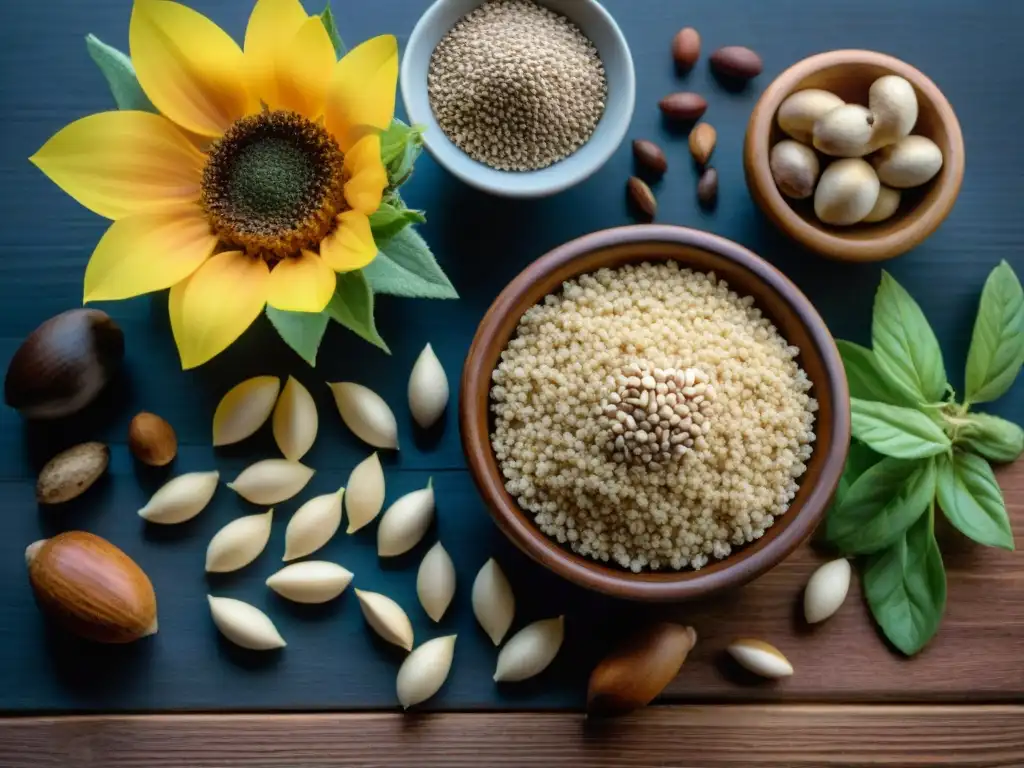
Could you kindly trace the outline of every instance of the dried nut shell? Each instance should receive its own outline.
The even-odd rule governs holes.
[[[496,646],[500,644],[513,622],[515,611],[515,598],[508,580],[497,562],[491,557],[476,575],[472,589],[472,606],[478,622]]]
[[[306,561],[286,566],[266,580],[266,585],[278,594],[291,601],[306,604],[318,604],[327,602],[336,598],[346,589],[353,579],[353,574],[341,566],[327,561]]]
[[[823,172],[815,192],[814,205],[816,216],[824,223],[840,226],[847,226],[860,222],[873,210],[878,198],[880,189],[879,179],[870,165],[862,159],[850,158],[833,162]]]
[[[30,545],[26,551],[26,560],[31,584],[40,609],[55,621],[80,637],[103,643],[126,643],[157,632],[156,600],[151,582],[138,565],[127,555],[108,541],[90,533],[71,531]]]
[[[925,184],[937,175],[943,164],[943,158],[941,150],[934,142],[924,136],[908,136],[895,143],[883,148],[871,159],[880,180],[887,186],[900,189],[916,187]]]
[[[704,114],[707,108],[707,102],[701,95],[691,92],[677,92],[664,97],[659,103],[659,107],[666,118],[676,121],[696,121]]]
[[[385,480],[378,454],[374,453],[355,467],[349,477],[345,499],[345,505],[348,515],[349,522],[347,533],[352,534],[374,520],[381,511],[385,497]]]
[[[764,641],[753,639],[739,639],[728,646],[727,651],[737,662],[749,671],[757,675],[768,678],[778,678],[790,676],[794,673],[792,665],[778,649]]]
[[[692,129],[688,140],[690,152],[696,163],[700,166],[706,165],[714,151],[717,140],[717,130],[709,123],[703,122],[698,124]]]
[[[275,440],[284,457],[290,461],[299,461],[309,450],[316,440],[318,429],[318,415],[315,403],[307,388],[290,375],[274,409],[272,425]]]
[[[770,168],[777,187],[782,194],[793,199],[805,199],[813,196],[820,173],[820,163],[817,155],[812,148],[793,140],[784,140],[777,143],[772,149],[770,155]]]
[[[671,48],[673,60],[681,69],[690,69],[699,59],[701,48],[701,39],[697,30],[691,27],[686,27],[678,32],[673,39]]]
[[[757,76],[763,71],[763,61],[757,53],[749,48],[741,46],[727,46],[718,49],[710,56],[710,63],[713,70],[718,75],[741,80],[747,80]]]
[[[873,209],[862,221],[865,223],[878,223],[886,220],[896,213],[899,208],[902,196],[900,191],[885,186],[881,186],[879,192],[878,198]]]
[[[219,480],[219,471],[189,473],[173,478],[156,491],[147,504],[137,512],[143,519],[156,524],[177,524],[185,522],[195,517],[206,508],[216,491]]]
[[[417,576],[417,594],[421,604],[428,615],[434,622],[439,622],[453,599],[456,585],[456,571],[451,558],[441,543],[437,542],[426,554],[419,568]]]
[[[345,491],[342,487],[335,493],[318,496],[304,503],[294,514],[290,520],[286,529],[284,561],[290,561],[311,554],[325,545],[334,535],[340,526],[342,518],[342,501]]]
[[[378,394],[364,386],[349,382],[329,384],[342,419],[348,428],[360,439],[374,447],[384,449],[398,449],[397,424],[395,417],[389,406]]]
[[[117,372],[124,356],[124,336],[117,324],[104,312],[94,309],[74,309],[59,314],[44,322],[30,334],[16,351],[8,366],[4,386],[4,401],[27,418],[36,419],[62,418],[80,411],[93,401]]]
[[[536,676],[549,666],[560,650],[564,637],[564,615],[559,617],[535,622],[527,626],[511,637],[499,654],[494,678],[495,682],[517,682]]]
[[[314,474],[314,470],[300,463],[281,459],[268,459],[254,463],[240,473],[236,480],[226,485],[251,503],[263,505],[273,505],[287,500],[298,494],[307,484]]]
[[[655,197],[649,186],[642,180],[635,176],[628,179],[627,186],[627,194],[629,201],[641,218],[649,220],[653,219],[657,212],[657,202]]]
[[[424,536],[434,518],[435,498],[433,488],[429,487],[405,495],[393,503],[383,515],[378,528],[378,556],[389,557],[401,555],[415,547]]]
[[[852,158],[861,157],[873,151],[872,138],[874,122],[874,117],[868,109],[858,104],[845,104],[827,113],[816,122],[813,129],[813,145],[820,151],[830,156]]]
[[[213,420],[213,446],[222,446],[239,442],[254,434],[269,418],[280,391],[280,379],[272,376],[259,376],[244,381],[225,394],[218,405]]]
[[[36,486],[36,497],[38,502],[44,504],[54,504],[66,502],[81,495],[105,473],[109,464],[110,452],[107,446],[98,442],[88,442],[70,448],[60,453],[49,461],[40,472]]]
[[[141,412],[130,421],[128,436],[128,446],[134,457],[144,464],[156,467],[166,466],[176,457],[178,445],[175,432],[167,421],[153,413]]]
[[[779,126],[784,132],[797,141],[808,145],[812,143],[814,125],[823,116],[845,103],[841,98],[830,92],[820,89],[805,89],[794,93],[783,101],[777,112],[777,119]]]
[[[818,568],[808,582],[804,596],[804,614],[807,622],[813,624],[823,621],[831,616],[840,608],[846,597],[849,589],[852,570],[848,560],[841,558],[825,564]]]
[[[694,628],[663,622],[648,627],[637,633],[599,663],[590,675],[587,698],[587,711],[592,714],[620,715],[645,706],[655,699],[678,674],[688,654],[696,644],[697,636]]]
[[[264,513],[246,516],[235,520],[223,527],[211,540],[207,549],[205,571],[210,572],[229,572],[241,569],[257,558],[265,548],[270,536],[273,508]]]
[[[663,151],[658,145],[651,141],[647,140],[634,140],[632,145],[634,157],[639,165],[657,175],[663,175],[666,171],[668,167],[667,159]]]
[[[405,709],[428,700],[438,692],[448,677],[453,659],[456,635],[450,635],[433,639],[416,648],[403,662],[398,672],[396,685],[399,702]]]
[[[422,351],[413,367],[408,384],[408,398],[410,410],[414,419],[421,428],[426,429],[434,425],[441,417],[447,406],[449,398],[449,384],[445,372],[429,342]]]
[[[392,599],[382,594],[355,589],[364,617],[373,630],[383,639],[408,651],[412,650],[414,639],[412,625],[405,611]]]
[[[218,630],[229,640],[240,647],[252,650],[272,650],[285,647],[286,643],[269,617],[254,606],[239,600],[228,598],[207,596],[213,620]]]
[[[908,80],[896,75],[888,75],[876,79],[869,89],[868,106],[875,118],[874,145],[880,147],[893,143],[909,135],[917,123],[919,112],[919,107],[915,89]]]

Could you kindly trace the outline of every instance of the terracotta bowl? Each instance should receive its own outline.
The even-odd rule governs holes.
[[[460,403],[460,427],[470,472],[499,528],[525,553],[559,575],[583,587],[622,598],[649,601],[673,601],[703,597],[747,582],[778,564],[811,534],[824,514],[840,478],[849,445],[850,427],[848,386],[841,360],[829,331],[809,300],[780,272],[744,247],[715,235],[681,227],[650,225],[606,230],[570,242],[535,261],[502,291],[481,322],[465,362]],[[506,490],[490,441],[491,426],[490,397],[491,375],[525,311],[573,277],[605,267],[670,260],[701,271],[713,271],[741,295],[750,295],[790,343],[802,349],[798,361],[810,378],[820,407],[815,425],[816,443],[798,492],[789,509],[757,542],[739,549],[723,561],[715,561],[697,571],[634,572],[579,556],[544,535]]]
[[[950,212],[959,193],[964,173],[965,153],[961,129],[954,110],[935,84],[916,68],[888,55],[864,50],[836,50],[804,59],[782,73],[765,90],[755,107],[749,120],[744,149],[744,163],[749,191],[762,210],[783,232],[809,249],[829,258],[860,262],[884,260],[903,254],[921,243],[935,231]],[[944,164],[938,176],[923,187],[905,191],[899,211],[887,221],[836,228],[819,222],[814,213],[812,200],[794,201],[783,196],[776,187],[769,168],[769,150],[778,141],[787,137],[778,126],[775,117],[780,104],[795,91],[810,88],[821,88],[835,93],[847,102],[867,105],[868,88],[878,77],[894,73],[908,80],[915,88],[919,104],[919,120],[912,133],[931,138],[942,149]]]

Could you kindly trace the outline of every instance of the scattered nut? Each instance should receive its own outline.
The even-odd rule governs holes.
[[[627,189],[629,200],[641,215],[648,220],[654,219],[657,211],[657,203],[653,193],[644,181],[634,176],[629,179],[627,185]]]
[[[315,497],[302,504],[289,521],[285,534],[285,552],[282,560],[287,562],[309,555],[323,547],[336,533],[342,521],[342,499],[346,490],[342,488],[336,492]]]
[[[110,452],[107,446],[98,442],[88,442],[73,447],[62,452],[49,461],[43,468],[38,477],[36,488],[37,502],[44,504],[56,504],[65,502],[80,496],[104,474],[109,464]]]
[[[676,92],[665,97],[658,103],[662,112],[667,118],[677,121],[696,121],[707,111],[707,101],[699,94],[691,92]]]
[[[239,570],[252,562],[263,552],[270,537],[273,513],[273,508],[266,512],[237,518],[220,529],[211,540],[207,548],[205,569],[207,573],[224,573]]]
[[[660,176],[666,172],[668,166],[667,159],[663,151],[658,145],[651,141],[647,140],[635,140],[633,143],[633,149],[634,157],[640,165],[655,174]]]
[[[525,627],[511,637],[499,653],[494,678],[495,682],[517,682],[536,676],[546,669],[558,654],[564,639],[564,615],[559,617],[535,622]]]
[[[717,203],[718,189],[718,174],[716,169],[708,167],[703,172],[698,183],[697,190],[698,198],[703,207],[712,207]]]
[[[212,618],[218,630],[229,640],[240,647],[252,650],[273,650],[285,647],[286,643],[269,617],[256,607],[239,600],[208,595],[208,601]]]
[[[396,500],[385,512],[380,521],[378,528],[378,556],[383,557],[393,557],[406,553],[420,542],[434,519],[435,497],[432,482],[426,488],[409,493]]]
[[[175,432],[167,421],[153,413],[141,412],[134,417],[129,425],[128,445],[133,455],[142,463],[151,466],[158,467],[167,465],[175,458],[177,451],[177,440]]]
[[[701,38],[697,30],[691,27],[686,27],[679,31],[673,39],[671,48],[673,59],[680,68],[686,70],[692,68],[699,58],[701,49]]]
[[[149,522],[160,524],[178,524],[188,521],[203,511],[215,494],[219,480],[219,471],[186,473],[170,480],[157,490],[146,505],[138,511],[139,516]]]
[[[768,678],[779,678],[793,675],[794,670],[790,662],[778,649],[766,642],[755,639],[740,639],[735,641],[727,647],[728,653],[740,664],[750,672]]]
[[[757,76],[763,71],[763,62],[761,58],[754,50],[741,46],[726,46],[719,49],[713,53],[710,59],[711,67],[716,74],[730,78],[745,81]]]
[[[849,561],[843,557],[820,566],[811,577],[805,590],[804,599],[804,613],[806,621],[811,624],[818,623],[830,617],[839,609],[846,598],[851,580],[851,567]]]
[[[715,149],[717,138],[717,131],[710,123],[702,122],[694,127],[689,136],[689,149],[696,163],[702,167],[706,165]]]
[[[773,147],[770,154],[770,168],[777,187],[786,196],[795,199],[805,199],[813,195],[820,173],[820,164],[817,156],[812,148],[793,140],[783,140]]]

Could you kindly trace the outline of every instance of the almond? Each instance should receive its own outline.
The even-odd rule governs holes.
[[[88,442],[73,447],[62,452],[49,461],[43,468],[38,477],[36,489],[37,500],[43,504],[55,504],[65,502],[80,496],[105,473],[109,464],[110,452],[107,446],[98,442]]]
[[[692,68],[699,58],[701,49],[701,39],[699,33],[693,27],[686,27],[678,32],[673,39],[671,48],[673,59],[680,68],[686,70]]]
[[[701,95],[691,92],[676,92],[665,97],[658,103],[662,112],[667,118],[677,121],[697,121],[707,110],[707,101]]]
[[[167,465],[175,458],[177,451],[177,438],[174,430],[166,420],[152,413],[140,412],[130,422],[128,437],[128,446],[134,456],[142,463],[151,466],[158,467]]]
[[[627,189],[629,199],[632,204],[644,218],[650,220],[654,218],[657,210],[657,203],[653,193],[647,184],[637,177],[632,177],[628,180]]]
[[[636,160],[641,166],[655,174],[660,176],[666,172],[668,166],[667,159],[662,149],[656,144],[648,140],[635,140],[633,143],[633,153]]]
[[[717,135],[716,129],[709,123],[704,122],[696,125],[689,135],[689,149],[696,163],[702,167],[706,165],[716,147]]]
[[[760,74],[763,70],[763,62],[761,58],[754,50],[741,46],[726,46],[715,51],[710,58],[711,67],[716,74],[730,78],[746,81]]]

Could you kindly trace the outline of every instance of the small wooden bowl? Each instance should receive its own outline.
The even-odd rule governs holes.
[[[765,90],[755,107],[749,120],[744,149],[744,163],[749,191],[762,210],[783,232],[809,249],[831,259],[861,262],[889,259],[902,254],[917,246],[936,230],[952,209],[960,190],[965,168],[965,149],[960,125],[953,109],[936,85],[917,69],[891,56],[866,50],[837,50],[806,58],[783,72]],[[912,133],[932,139],[942,150],[944,163],[939,175],[922,188],[905,190],[899,211],[887,221],[836,228],[822,223],[815,217],[812,200],[797,201],[788,199],[778,191],[769,168],[770,149],[778,141],[787,137],[777,125],[776,114],[781,103],[795,91],[810,88],[821,88],[832,92],[849,103],[867,104],[868,88],[878,77],[896,73],[914,86],[919,101],[919,119]]]
[[[842,473],[850,438],[849,391],[841,359],[828,329],[808,299],[778,270],[742,246],[712,234],[681,227],[648,225],[605,230],[573,241],[536,260],[502,291],[480,324],[465,363],[459,409],[462,442],[472,476],[498,526],[523,552],[559,575],[583,587],[622,598],[649,601],[673,601],[703,597],[747,582],[778,564],[814,531],[829,503]],[[760,540],[696,571],[633,572],[580,556],[546,536],[507,491],[490,442],[492,420],[490,410],[491,375],[525,311],[573,277],[605,267],[669,260],[704,272],[713,271],[741,295],[750,295],[788,341],[802,349],[798,361],[811,379],[819,407],[815,425],[816,443],[798,492],[786,514],[779,518]]]

